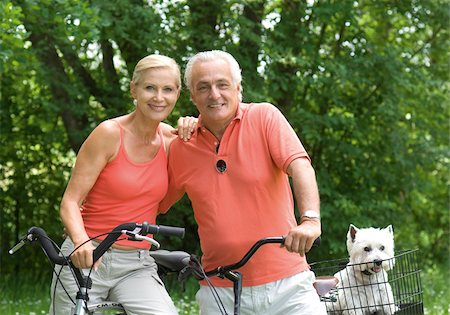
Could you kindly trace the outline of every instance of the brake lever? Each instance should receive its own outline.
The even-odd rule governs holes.
[[[159,249],[161,244],[152,238],[145,236],[139,234],[131,231],[123,230],[122,229],[122,234],[125,234],[129,236],[129,238],[127,239],[134,241],[144,241],[144,240],[150,243],[156,247],[156,249]]]
[[[152,238],[145,236],[137,234],[134,238],[139,241],[142,240],[144,240],[150,243],[156,247],[156,249],[159,249],[161,244]]]

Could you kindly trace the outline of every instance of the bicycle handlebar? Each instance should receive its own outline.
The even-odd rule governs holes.
[[[137,223],[126,223],[120,225],[113,229],[109,234],[98,246],[93,252],[93,261],[96,262],[112,245],[124,232],[129,231],[135,234],[144,235],[149,234],[171,236],[184,237],[185,229],[183,228],[158,225],[154,225],[146,223],[139,224]],[[32,242],[37,240],[40,244],[48,258],[55,264],[62,265],[66,265],[70,262],[64,257],[60,256],[57,250],[50,239],[42,228],[36,227],[32,227],[27,231],[27,235],[20,240],[19,243],[12,248],[8,253],[12,254],[21,248],[27,241]]]
[[[224,266],[220,266],[213,270],[205,272],[205,275],[209,277],[209,276],[220,275],[218,276],[224,275],[229,272],[240,268],[245,265],[261,246],[273,243],[284,244],[285,237],[268,237],[259,240],[251,247],[239,262],[232,264]],[[320,236],[314,241],[313,246],[319,246],[321,241]]]
[[[96,262],[111,246],[123,232],[121,231],[131,231],[136,232],[136,229],[142,229],[137,234],[144,235],[149,234],[171,236],[184,237],[185,229],[183,228],[174,227],[159,225],[153,225],[145,223],[141,224],[131,223],[126,223],[118,226],[97,246],[93,253],[93,261]]]
[[[224,266],[220,266],[213,270],[204,272],[198,260],[191,257],[190,266],[192,271],[198,280],[202,280],[211,276],[217,276],[221,278],[226,278],[233,282],[234,302],[234,314],[240,314],[240,309],[242,285],[242,274],[236,270],[245,265],[261,246],[272,243],[284,244],[285,237],[268,237],[259,240],[249,249],[239,262]],[[313,246],[318,246],[321,241],[320,237],[314,241]]]
[[[55,264],[62,265],[67,265],[68,261],[65,257],[59,256],[59,255],[54,245],[46,233],[42,228],[36,227],[32,227],[27,231],[27,235],[20,241],[24,244],[26,240],[32,242],[37,240],[40,244],[48,258]],[[10,253],[13,253],[11,249]]]

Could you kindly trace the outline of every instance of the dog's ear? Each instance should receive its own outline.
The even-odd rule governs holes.
[[[393,227],[394,226],[390,225],[388,226],[384,229],[384,230],[391,234],[393,234]]]
[[[352,224],[351,223],[349,229],[348,234],[348,238],[351,239],[352,242],[354,242],[356,235],[356,234],[359,229],[357,227]]]

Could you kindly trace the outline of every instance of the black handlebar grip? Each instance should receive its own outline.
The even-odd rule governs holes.
[[[112,245],[122,234],[122,230],[134,230],[136,227],[136,223],[124,223],[114,228],[112,232],[94,249],[93,254],[93,262],[95,263]]]
[[[185,234],[185,230],[184,228],[168,226],[160,225],[156,226],[153,226],[153,232],[149,232],[149,233],[162,235],[165,236],[174,236],[178,237],[183,238]]]
[[[41,245],[48,258],[50,259],[52,263],[60,265],[67,265],[68,261],[63,257],[59,255],[54,245],[50,240],[46,233],[42,228],[36,227],[32,227],[28,230],[28,234],[31,234]]]
[[[321,243],[321,238],[319,235],[319,237],[315,239],[312,246],[315,247],[319,246]],[[284,244],[285,237],[282,237],[282,238],[280,242],[282,244]]]

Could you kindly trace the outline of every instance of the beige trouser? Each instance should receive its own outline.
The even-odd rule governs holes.
[[[173,315],[178,313],[173,303],[157,273],[157,266],[147,250],[120,250],[112,248],[103,255],[101,266],[95,271],[91,270],[92,288],[88,291],[89,297],[89,304],[95,304],[104,301],[112,301],[121,303],[125,309],[128,315],[142,315],[146,314],[159,315]],[[59,275],[60,282],[57,283],[56,290],[54,291],[56,279],[61,267],[56,265],[51,287],[51,295],[52,299],[49,314],[70,315],[74,305],[63,289],[61,282],[74,302],[78,288],[69,267],[65,266]],[[73,250],[73,244],[68,237],[61,247],[62,252],[66,255]],[[82,269],[85,275],[89,275],[90,269]],[[53,302],[55,306],[53,311]]]
[[[243,288],[241,298],[241,315],[323,315],[327,315],[325,305],[321,302],[313,286],[314,277],[314,273],[310,271],[305,271],[291,277],[262,285]],[[209,287],[201,285],[196,297],[200,307],[200,311],[202,315],[210,315],[221,314]],[[234,297],[233,288],[221,288],[214,288],[218,293],[222,302],[224,305],[228,314],[233,314]]]

